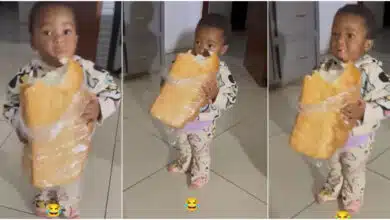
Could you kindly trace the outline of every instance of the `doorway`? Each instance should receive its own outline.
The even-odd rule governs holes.
[[[208,2],[203,2],[203,15],[209,13],[215,13],[220,14],[226,17],[230,22],[232,30],[232,34],[231,39],[229,45],[229,49],[226,56],[232,56],[243,59],[245,52],[247,39],[246,30],[247,10],[248,6],[248,2],[225,2],[219,1],[217,2],[213,1]]]
[[[203,15],[207,13],[217,13],[226,16],[230,21],[232,29],[232,36],[229,45],[229,49],[226,55],[239,59],[240,64],[244,65],[250,74],[260,86],[267,87],[267,23],[262,21],[267,21],[267,2],[203,2]]]
[[[383,28],[390,28],[390,2],[384,2],[384,9],[383,24]]]
[[[78,26],[78,32],[79,36],[78,43],[77,54],[84,58],[95,62],[96,60],[97,49],[99,32],[100,30],[100,20],[101,16],[102,2],[89,2],[67,2],[73,9],[76,15]]]
[[[0,26],[2,27],[2,31],[0,33],[0,41],[9,41],[11,42],[18,41],[20,36],[19,35],[19,13],[18,2],[0,2]]]
[[[248,7],[248,2],[235,1],[233,2],[232,3],[231,18],[230,20],[233,33],[234,32],[245,32],[247,28],[246,24]]]

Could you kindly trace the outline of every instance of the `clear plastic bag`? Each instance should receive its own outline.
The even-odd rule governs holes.
[[[355,102],[360,99],[361,76],[359,71],[352,63],[348,63],[344,68],[342,73],[335,82],[330,83],[323,79],[321,75],[317,72],[310,76],[306,76],[303,85],[301,98],[300,102],[303,104],[299,107],[299,111],[290,139],[290,146],[297,151],[307,156],[318,159],[327,159],[339,148],[343,147],[346,143],[353,125],[346,124],[342,117],[340,110],[348,103]]]
[[[32,153],[32,181],[35,186],[39,188],[51,187],[58,185],[66,184],[79,176],[84,167],[84,163],[87,157],[94,128],[94,123],[88,123],[81,117],[87,105],[93,97],[84,86],[84,74],[80,65],[71,59],[67,64],[65,73],[61,73],[60,69],[50,72],[48,76],[35,81],[31,81],[27,84],[22,86],[21,93],[20,120],[20,128],[24,134],[28,137],[28,145],[30,145]],[[56,75],[61,76],[53,81],[51,76]]]
[[[208,57],[204,57],[199,55],[195,56],[189,51],[185,53],[178,54],[178,55],[170,70],[165,72],[163,76],[165,83],[162,88],[159,96],[158,96],[151,109],[151,114],[166,125],[170,127],[178,129],[183,128],[186,123],[195,119],[199,112],[200,108],[208,103],[202,88],[203,84],[211,78],[209,77],[216,77],[216,74],[219,68],[219,59],[216,53]]]
[[[313,104],[302,104],[298,106],[298,112],[304,114],[308,114],[316,112],[322,112],[339,111],[349,103],[349,102],[354,100],[353,94],[357,91],[359,91],[360,87],[353,87],[344,92],[338,93],[337,95],[326,98],[325,100],[319,103]]]

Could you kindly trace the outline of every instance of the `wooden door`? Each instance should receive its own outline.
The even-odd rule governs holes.
[[[78,43],[77,54],[85,59],[91,60],[91,61],[95,62],[96,58],[100,26],[101,10],[102,2],[95,2],[89,1],[91,2],[66,2],[73,8],[76,15],[77,23],[77,29],[79,37]]]
[[[267,2],[248,2],[247,27],[247,43],[246,52],[244,60],[244,64],[248,71],[258,84],[263,87],[267,87]]]

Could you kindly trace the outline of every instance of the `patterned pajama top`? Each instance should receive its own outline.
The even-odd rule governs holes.
[[[352,136],[359,136],[373,133],[380,127],[380,121],[390,116],[390,75],[384,72],[382,68],[382,64],[383,63],[367,54],[359,59],[355,64],[355,65],[360,71],[362,75],[362,81],[361,96],[366,104],[363,120],[358,123],[360,124],[352,130]],[[330,69],[333,65],[337,65],[338,60],[331,56],[326,56],[320,66],[320,68]]]

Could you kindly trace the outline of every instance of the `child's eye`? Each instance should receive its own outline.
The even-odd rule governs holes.
[[[196,44],[199,45],[200,43],[200,41],[196,41]]]
[[[50,31],[45,30],[44,32],[43,30],[43,34],[47,36],[51,36],[52,34],[52,32]]]
[[[210,44],[208,46],[209,48],[213,48],[214,45]]]
[[[351,39],[355,37],[355,35],[351,33],[348,33],[347,36],[350,40]]]
[[[71,29],[68,29],[64,30],[64,32],[65,35],[69,35],[73,32],[72,31]]]

